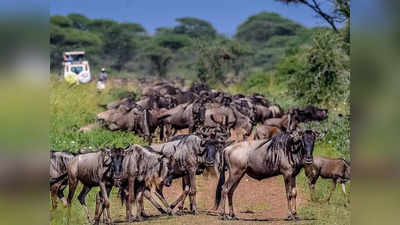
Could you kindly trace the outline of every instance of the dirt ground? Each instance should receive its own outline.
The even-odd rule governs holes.
[[[221,221],[218,216],[207,215],[206,211],[213,206],[217,177],[210,177],[198,176],[197,183],[198,190],[197,197],[198,208],[201,214],[197,216],[189,214],[182,216],[161,216],[159,212],[146,201],[145,211],[153,216],[144,221],[136,224],[172,224],[176,225],[185,224],[189,225],[196,224],[205,224],[209,225],[226,224],[241,224],[245,225],[258,224],[290,224],[291,222],[284,220],[287,216],[287,204],[284,185],[282,179],[279,177],[272,178],[261,181],[255,180],[246,176],[242,180],[234,194],[234,207],[236,215],[239,219],[238,221]],[[114,221],[118,224],[129,224],[123,221],[125,217],[125,211],[120,202],[114,200],[112,204],[112,212]],[[169,203],[173,201],[181,194],[181,178],[174,181],[173,185],[169,188],[165,188],[165,194]],[[297,201],[298,208],[305,201],[301,192],[299,191]],[[185,207],[189,207],[189,202],[187,198]],[[302,223],[302,221],[297,221],[295,224]]]

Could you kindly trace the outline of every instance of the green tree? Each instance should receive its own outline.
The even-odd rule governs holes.
[[[308,7],[316,13],[322,18],[337,32],[339,31],[338,24],[342,23],[345,21],[350,19],[350,0],[274,0],[288,4],[302,4]]]
[[[212,25],[212,24],[204,20],[192,17],[182,17],[184,18],[179,18],[175,20],[180,23],[178,24],[180,25],[175,26],[173,30],[175,33],[180,34],[185,34],[192,38],[197,38],[214,39],[216,36],[216,31]]]
[[[195,46],[196,52],[198,52],[198,56],[195,65],[196,70],[198,79],[203,82],[209,82],[224,81],[226,77],[225,76],[227,71],[229,67],[229,62],[232,56],[229,55],[225,47],[220,43],[216,42],[202,41],[196,41]]]
[[[155,41],[158,45],[163,47],[168,48],[174,51],[181,49],[181,48],[189,46],[191,42],[191,40],[187,35],[177,34],[166,32],[162,32],[160,33],[154,37]]]
[[[128,62],[133,58],[135,54],[137,49],[137,45],[135,39],[135,37],[131,35],[131,30],[126,30],[122,27],[118,25],[113,25],[106,30],[103,34],[104,41],[104,45],[103,50],[105,55],[104,57],[108,58],[111,63],[112,61],[111,67],[117,71],[121,71],[124,65]]]
[[[289,93],[293,96],[300,102],[306,104],[321,104],[325,106],[334,105],[341,101],[345,101],[349,102],[350,91],[349,87],[350,81],[350,59],[341,47],[343,40],[342,36],[329,31],[327,32],[320,32],[315,35],[312,44],[310,48],[299,50],[297,54],[285,58],[278,67],[277,72],[279,80],[287,83]]]
[[[80,30],[88,30],[88,26],[91,20],[83,15],[79,14],[70,14],[67,16],[72,22],[72,27],[73,27]]]
[[[240,72],[247,69],[250,63],[250,59],[253,55],[254,53],[250,46],[248,44],[240,42],[241,41],[234,40],[229,43],[228,48],[228,52],[230,53],[231,61],[231,66],[234,72],[234,76],[239,76]]]
[[[172,51],[170,49],[160,46],[152,41],[143,49],[143,56],[144,56],[149,60],[150,64],[150,73],[161,77],[165,77],[167,74],[171,61],[173,57]]]
[[[298,24],[288,19],[282,17],[278,14],[274,13],[261,12],[248,18],[247,20],[238,27],[237,32],[235,36],[238,40],[245,41],[256,45],[265,44],[268,40],[274,36],[292,36],[296,34],[302,27]]]
[[[54,15],[50,17],[50,24],[55,25],[62,28],[68,27],[72,27],[73,22],[72,21],[72,20],[67,17],[59,15]]]

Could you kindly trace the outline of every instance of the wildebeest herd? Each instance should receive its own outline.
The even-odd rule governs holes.
[[[342,159],[332,159],[313,156],[315,138],[322,138],[322,135],[313,130],[303,130],[297,124],[312,121],[322,121],[328,118],[328,111],[310,105],[304,108],[293,108],[284,112],[279,105],[270,103],[264,96],[257,94],[251,96],[235,95],[220,91],[215,91],[203,84],[194,84],[189,88],[179,88],[169,82],[159,82],[151,84],[144,88],[139,101],[134,94],[110,103],[105,106],[107,110],[97,115],[97,124],[111,130],[123,130],[135,132],[147,140],[149,146],[141,146],[133,143],[124,148],[108,147],[94,152],[76,153],[57,151],[50,151],[50,176],[49,181],[53,208],[57,207],[58,198],[70,208],[78,182],[82,183],[83,187],[78,197],[80,203],[85,210],[89,222],[98,224],[102,214],[106,223],[112,224],[110,209],[109,195],[113,187],[119,187],[118,195],[126,208],[126,220],[130,222],[143,220],[147,215],[144,211],[144,197],[163,214],[184,214],[184,200],[189,196],[191,214],[199,214],[196,202],[196,175],[200,175],[206,170],[218,171],[219,180],[216,189],[214,206],[212,212],[221,215],[222,219],[236,219],[233,207],[233,193],[245,174],[255,179],[259,180],[283,174],[288,204],[288,220],[298,219],[296,212],[296,176],[304,167],[312,191],[319,176],[332,179],[335,188],[337,182],[343,184],[350,179],[350,163]],[[163,188],[171,185],[173,179],[182,178],[182,194],[170,205],[163,194]],[[95,217],[91,218],[85,199],[91,188],[99,186],[100,190],[96,197]],[[151,144],[157,131],[159,135],[159,144]],[[132,215],[132,203],[136,204],[136,216]],[[187,134],[176,135],[177,131],[187,129]],[[69,192],[66,200],[63,191],[69,185]],[[229,203],[229,215],[225,210],[226,197]],[[154,194],[161,201],[162,206],[153,198]],[[91,131],[87,127],[80,130]]]

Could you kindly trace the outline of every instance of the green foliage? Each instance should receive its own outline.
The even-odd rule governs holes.
[[[226,53],[225,48],[220,44],[215,42],[211,42],[202,41],[198,40],[195,44],[196,51],[198,52],[198,57],[195,65],[197,73],[197,76],[200,81],[205,82],[212,83],[218,81],[225,81],[226,72],[228,68],[228,61],[223,57]]]
[[[137,143],[144,144],[144,141],[131,133],[127,132],[111,131],[101,128],[99,128],[87,133],[79,132],[78,128],[94,122],[97,113],[104,111],[100,106],[107,98],[107,102],[114,100],[119,96],[132,90],[113,89],[109,92],[98,93],[94,83],[86,85],[70,86],[65,82],[57,81],[55,77],[51,77],[50,108],[50,126],[49,141],[51,149],[62,150],[77,151],[80,149],[89,150],[94,150],[104,146],[116,146],[123,147],[131,143]]]
[[[151,64],[150,71],[151,74],[156,75],[161,77],[165,77],[167,73],[168,69],[169,66],[173,57],[172,51],[170,49],[160,46],[156,43],[152,42],[150,42],[146,48],[144,50],[144,56],[149,60]]]
[[[290,94],[298,101],[305,104],[335,105],[341,102],[349,101],[349,91],[350,73],[349,71],[350,61],[343,49],[341,44],[343,41],[340,35],[332,32],[318,32],[314,37],[311,47],[300,51],[296,54],[285,58],[278,67],[277,71],[280,81],[285,81],[288,85]]]
[[[216,31],[211,24],[211,23],[207,22],[207,21],[192,17],[182,17],[184,18],[179,18],[175,20],[180,23],[178,24],[180,25],[175,26],[173,30],[175,33],[180,34],[184,34],[192,38],[196,38],[213,39],[216,37]]]
[[[71,27],[73,23],[73,22],[70,18],[63,16],[58,15],[54,15],[50,17],[50,24],[52,24],[63,28],[67,27]]]
[[[164,32],[156,36],[155,37],[155,41],[158,45],[163,47],[168,48],[174,51],[181,49],[181,48],[189,46],[191,43],[191,39],[186,35],[177,34],[166,32]]]
[[[77,14],[70,14],[67,16],[72,22],[72,27],[73,27],[80,30],[87,30],[88,28],[89,22],[90,24],[90,19],[84,16],[85,15]]]
[[[248,18],[245,22],[238,27],[237,32],[235,36],[238,40],[249,42],[253,44],[263,44],[268,41],[271,37],[276,36],[290,36],[295,35],[298,30],[302,28],[300,25],[288,19],[282,17],[278,14],[274,13],[261,12]]]
[[[252,55],[253,57],[254,51],[249,44],[234,40],[229,43],[227,47],[227,51],[228,51],[232,58],[231,62],[231,66],[234,72],[234,76],[239,76],[240,72],[244,70],[248,70],[248,69]]]

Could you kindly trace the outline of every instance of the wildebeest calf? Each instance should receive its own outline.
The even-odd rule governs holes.
[[[345,199],[346,199],[345,183],[350,180],[350,171],[351,167],[349,162],[341,158],[335,158],[335,159],[319,156],[315,156],[312,165],[305,167],[305,172],[307,177],[309,181],[309,185],[311,192],[311,198],[313,199],[314,196],[315,184],[319,177],[327,179],[332,179],[333,183],[332,188],[327,199],[328,203],[334,190],[335,190],[337,182],[341,183]]]

